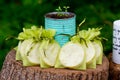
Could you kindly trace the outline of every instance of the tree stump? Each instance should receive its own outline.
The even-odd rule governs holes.
[[[109,72],[110,76],[109,75],[109,80],[120,80],[120,64],[117,64],[112,61],[112,52],[109,56],[109,60],[110,64]]]
[[[11,50],[6,57],[5,61],[4,61],[2,69],[0,73],[0,80],[108,80],[109,70],[109,62],[108,60],[104,55],[103,60],[103,64],[101,65],[97,65],[97,68],[95,69],[88,69],[84,71],[77,70],[63,69],[58,69],[52,68],[42,69],[38,66],[34,66],[28,67],[22,66],[22,62],[20,61],[16,61],[15,58],[16,52],[15,50]]]

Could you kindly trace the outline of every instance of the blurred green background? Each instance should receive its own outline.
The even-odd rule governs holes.
[[[118,0],[110,0],[112,1],[106,0],[0,0],[0,70],[1,68],[5,57],[9,51],[17,45],[18,41],[15,39],[13,38],[17,37],[18,33],[21,32],[23,27],[31,27],[29,26],[33,24],[38,26],[43,25],[44,27],[44,15],[49,12],[55,11],[55,9],[59,6],[70,6],[70,10],[69,8],[68,11],[73,12],[77,15],[76,21],[77,25],[85,18],[86,18],[86,22],[79,28],[82,29],[86,29],[89,27],[101,27],[103,28],[101,32],[102,32],[102,36],[108,39],[108,41],[104,42],[104,51],[105,55],[108,55],[111,51],[112,53],[112,29],[113,21],[120,19],[120,10],[119,12],[120,5],[120,1]]]

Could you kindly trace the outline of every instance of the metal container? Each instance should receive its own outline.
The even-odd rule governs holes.
[[[68,12],[64,12],[67,13],[69,16],[69,14],[73,14],[75,16],[68,18],[60,19],[47,17],[46,15],[50,14],[48,15],[52,14],[56,14],[58,12],[50,12],[52,13],[47,13],[45,16],[45,29],[55,29],[56,30],[56,34],[55,39],[60,45],[61,46],[62,46],[66,43],[68,42],[70,37],[66,35],[71,35],[71,36],[75,35],[76,31],[76,15],[74,13]]]

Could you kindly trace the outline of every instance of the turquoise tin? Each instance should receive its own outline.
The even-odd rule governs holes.
[[[62,46],[69,41],[70,37],[68,36],[66,35],[68,35],[72,36],[76,34],[76,15],[74,13],[68,12],[64,12],[62,13],[67,13],[69,15],[70,14],[74,15],[72,17],[61,19],[56,18],[52,18],[47,16],[46,15],[56,14],[58,12],[52,12],[45,15],[45,17],[45,29],[55,29],[56,31],[55,39],[60,45],[61,46]]]

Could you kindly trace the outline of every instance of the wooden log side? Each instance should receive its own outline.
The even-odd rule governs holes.
[[[120,64],[117,64],[112,61],[112,52],[109,56],[110,67],[109,68],[109,80],[120,80]]]
[[[52,68],[42,69],[38,66],[28,67],[23,66],[21,61],[16,61],[15,58],[16,52],[15,50],[11,50],[6,57],[5,61],[4,61],[2,69],[0,73],[0,80],[108,80],[109,72],[109,62],[108,60],[104,55],[103,60],[103,64],[101,65],[97,65],[97,68],[95,69],[88,69],[84,71],[78,70],[62,69],[58,69]]]

